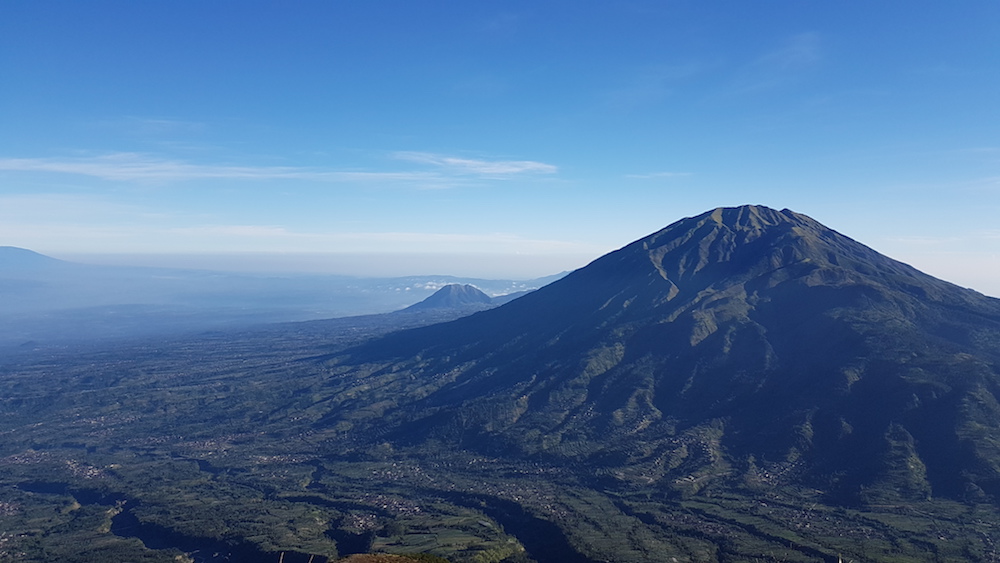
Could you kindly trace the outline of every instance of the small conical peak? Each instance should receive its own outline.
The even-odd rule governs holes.
[[[467,284],[450,284],[441,288],[424,300],[408,308],[409,309],[446,308],[460,307],[472,305],[486,305],[491,304],[492,298],[474,286]]]
[[[488,299],[488,296],[483,292],[474,286],[469,284],[450,284],[443,287],[436,292],[437,294],[482,300],[484,298]]]

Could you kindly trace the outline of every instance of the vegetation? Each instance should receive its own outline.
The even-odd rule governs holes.
[[[999,561],[1000,523],[1000,303],[924,276],[794,214],[745,209],[685,221],[505,306],[455,321],[383,336],[393,325],[370,318],[358,323],[290,325],[262,331],[37,356],[0,366],[0,560],[153,561],[211,560],[206,553],[248,561],[319,561],[372,552],[462,562],[723,561]]]

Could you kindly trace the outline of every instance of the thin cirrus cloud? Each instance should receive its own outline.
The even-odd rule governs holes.
[[[652,172],[654,173],[638,174],[629,174],[625,175],[626,178],[635,179],[669,179],[674,178],[689,177],[693,175],[693,173],[687,172]]]
[[[730,94],[746,93],[767,90],[786,85],[802,72],[818,64],[822,60],[821,38],[818,33],[808,32],[795,35],[789,38],[779,47],[763,54],[742,68],[736,75]]]
[[[650,65],[632,71],[631,75],[621,79],[620,85],[604,94],[606,105],[614,109],[625,110],[635,109],[658,103],[671,94],[674,88],[703,72],[705,68],[700,62],[676,65]]]
[[[508,233],[450,233],[394,231],[380,232],[334,232],[312,233],[294,231],[284,227],[268,225],[209,225],[204,226],[173,228],[169,232],[183,235],[243,238],[265,237],[303,242],[321,243],[319,248],[329,248],[331,243],[337,244],[350,243],[351,249],[357,249],[359,243],[366,245],[368,250],[400,249],[400,245],[411,245],[424,251],[447,249],[465,249],[486,247],[508,247],[523,251],[543,251],[592,250],[592,246],[556,240],[527,238]]]
[[[165,159],[134,153],[114,153],[95,157],[63,159],[53,158],[16,158],[0,159],[0,170],[24,172],[44,172],[74,174],[114,181],[171,181],[201,179],[244,179],[248,180],[291,179],[326,181],[392,180],[409,181],[432,180],[435,176],[421,172],[356,172],[334,171],[301,167],[274,167],[211,165],[195,164]]]
[[[555,166],[534,161],[474,160],[421,152],[407,152],[393,154],[394,159],[433,165],[434,171],[345,171],[308,167],[270,166],[241,166],[197,164],[136,153],[118,153],[82,158],[12,158],[0,159],[0,170],[7,171],[75,174],[113,181],[144,181],[155,182],[206,179],[268,180],[281,179],[334,182],[353,182],[376,181],[411,182],[437,186],[448,185],[451,178],[475,176],[486,178],[500,178],[523,173],[553,173],[558,170]]]
[[[795,35],[788,39],[784,45],[760,57],[754,62],[754,66],[762,69],[790,71],[798,70],[812,65],[820,60],[820,37],[817,33],[809,32]]]
[[[430,253],[451,252],[498,252],[536,255],[557,254],[580,254],[597,255],[608,250],[591,245],[558,240],[527,238],[508,233],[449,233],[392,231],[386,232],[300,232],[273,225],[245,225],[210,225],[190,227],[172,228],[166,231],[170,236],[193,237],[200,240],[207,236],[218,246],[207,250],[222,251],[227,250],[230,243],[238,243],[242,239],[254,239],[269,249],[290,252],[317,251],[340,251],[380,253],[405,251]]]
[[[458,174],[491,176],[489,177],[507,176],[526,173],[540,173],[549,174],[557,172],[558,168],[553,165],[535,161],[517,160],[485,160],[461,158],[425,152],[400,151],[393,154],[396,159],[424,164],[430,164],[443,171]]]
[[[191,235],[217,237],[221,236],[236,237],[284,237],[293,236],[295,235],[283,227],[260,225],[215,225],[217,226],[183,227],[170,229],[171,233],[183,235]]]

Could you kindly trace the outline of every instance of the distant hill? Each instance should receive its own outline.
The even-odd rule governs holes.
[[[115,339],[185,334],[206,330],[238,329],[270,322],[297,321],[385,313],[409,306],[444,286],[455,284],[458,288],[473,283],[495,294],[535,289],[551,280],[489,280],[443,276],[417,276],[394,278],[361,278],[331,275],[253,274],[143,267],[92,265],[59,260],[26,249],[0,246],[0,350],[22,350],[27,341],[41,347]],[[491,302],[479,308],[474,297],[456,295],[428,305],[427,310],[453,302],[452,308],[466,299],[464,315],[500,302]],[[454,318],[459,315],[442,315],[439,310],[427,319]]]
[[[534,290],[520,291],[498,295],[491,297],[471,284],[450,284],[443,287],[433,294],[422,301],[401,310],[400,312],[413,312],[443,310],[452,310],[461,311],[467,314],[492,308],[508,303],[529,293]]]
[[[493,301],[490,296],[470,284],[450,284],[443,287],[422,301],[404,309],[409,311],[444,308],[465,308],[469,307],[480,308],[487,308],[493,305]]]
[[[33,251],[21,248],[9,246],[0,246],[0,275],[28,270],[57,266],[67,264],[64,262]]]

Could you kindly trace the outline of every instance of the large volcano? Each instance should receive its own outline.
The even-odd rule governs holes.
[[[355,441],[376,437],[404,447],[435,443],[498,455],[581,462],[614,478],[688,490],[725,479],[787,481],[822,488],[839,502],[879,502],[893,498],[1000,498],[1000,301],[940,280],[887,257],[800,214],[757,206],[717,209],[679,222],[599,259],[563,279],[504,306],[449,323],[399,333],[332,359],[341,381],[364,374],[364,393],[352,393],[324,422],[349,421]],[[348,406],[383,401],[366,418]]]

